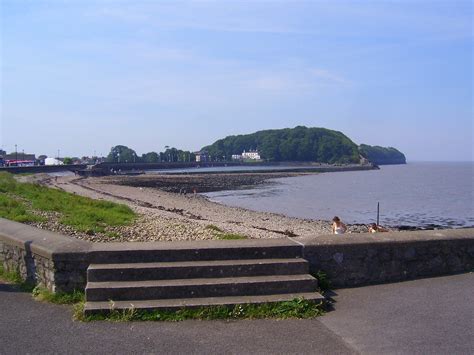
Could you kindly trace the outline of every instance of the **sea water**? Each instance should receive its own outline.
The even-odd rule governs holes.
[[[401,165],[381,166],[380,170],[326,173],[270,180],[269,184],[250,190],[220,191],[205,194],[213,201],[232,206],[236,206],[258,211],[264,211],[278,213],[293,217],[330,220],[336,215],[348,223],[369,223],[377,221],[377,203],[380,203],[380,224],[388,226],[399,226],[403,225],[423,227],[433,225],[445,227],[461,227],[474,226],[474,162],[456,162],[442,163],[426,162]]]

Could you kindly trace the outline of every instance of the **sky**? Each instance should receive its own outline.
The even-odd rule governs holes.
[[[9,152],[15,150],[52,156],[74,156],[107,155],[113,145],[128,145],[139,154],[163,150],[166,145],[193,152],[226,136],[294,126],[323,127],[343,132],[356,143],[395,147],[405,153],[408,161],[472,161],[474,153],[473,133],[473,6],[471,1],[297,1],[92,1],[0,0],[0,76],[0,147]]]

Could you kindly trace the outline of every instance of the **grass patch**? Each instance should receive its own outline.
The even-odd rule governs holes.
[[[320,270],[319,269],[316,273],[312,273],[312,276],[316,278],[318,281],[318,287],[321,289],[319,290],[325,291],[329,290],[331,287],[331,283],[327,275],[324,271]]]
[[[237,305],[233,307],[217,306],[203,307],[195,309],[188,309],[184,308],[176,311],[140,311],[133,308],[121,311],[113,310],[107,315],[102,314],[98,315],[84,316],[83,311],[83,305],[78,305],[75,309],[75,318],[84,321],[95,321],[99,320],[116,321],[172,321],[195,320],[213,320],[246,319],[276,318],[280,319],[295,318],[313,318],[324,314],[323,305],[298,298],[291,301],[253,305]]]
[[[24,281],[21,277],[19,271],[13,271],[7,272],[4,268],[0,263],[0,279],[4,280],[17,286],[23,291],[27,292],[31,292],[33,297],[37,300],[57,304],[75,304],[79,303],[84,302],[84,292],[79,291],[75,291],[71,293],[54,293],[45,288],[41,286],[35,286],[32,284]]]
[[[0,194],[0,217],[22,223],[35,222],[44,220],[43,218],[32,214],[33,213],[28,212],[24,204],[17,200],[5,194]]]
[[[3,266],[3,265],[0,264],[0,279],[1,279],[10,283],[12,283],[18,286],[20,290],[27,292],[31,292],[35,286],[30,283],[23,280],[19,271],[20,270],[10,271],[6,271]]]
[[[23,282],[19,272],[18,271],[14,272],[9,272],[4,269],[3,265],[0,264],[0,278],[6,281],[17,284]]]
[[[45,187],[37,184],[17,182],[10,173],[0,173],[0,192],[5,193],[0,196],[0,216],[9,219],[21,222],[28,222],[40,220],[40,217],[35,216],[28,212],[23,204],[17,201],[15,197],[29,201],[34,210],[56,212],[60,214],[59,222],[72,227],[78,231],[94,234],[98,232],[104,232],[108,226],[119,226],[131,224],[135,220],[136,215],[128,206],[111,202],[92,199],[68,193],[64,191]]]
[[[36,286],[32,291],[33,297],[37,300],[57,304],[74,304],[84,302],[85,297],[84,292],[79,291],[75,291],[71,293],[61,293],[63,292],[54,293],[45,288],[40,286]]]
[[[205,228],[212,231],[219,233],[223,233],[223,230],[216,226],[211,224],[212,225],[207,225]]]
[[[227,233],[223,231],[223,230],[216,226],[211,224],[206,226],[206,229],[210,230],[213,232],[217,239],[226,240],[246,239],[247,239],[247,237],[239,234],[231,233]]]
[[[225,233],[218,235],[218,238],[224,240],[234,240],[243,239],[247,239],[247,237],[242,235],[230,233]]]

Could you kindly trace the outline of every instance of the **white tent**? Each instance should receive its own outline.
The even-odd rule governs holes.
[[[46,158],[45,161],[45,165],[62,165],[65,164],[61,161],[55,158]]]

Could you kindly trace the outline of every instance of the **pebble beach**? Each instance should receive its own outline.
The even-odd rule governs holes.
[[[128,205],[137,213],[138,217],[132,225],[111,228],[106,235],[101,233],[92,235],[75,231],[71,228],[59,224],[53,216],[46,222],[37,223],[37,227],[60,232],[77,238],[94,242],[157,241],[175,241],[221,239],[224,234],[250,239],[317,236],[331,233],[331,221],[291,218],[279,214],[251,211],[243,208],[231,207],[212,202],[200,194],[168,192],[158,187],[141,187],[137,180],[144,179],[149,186],[150,177],[135,177],[132,186],[128,186],[131,177],[119,177],[115,176],[82,178],[74,176],[63,176],[55,178],[40,174],[28,179],[48,186],[95,199],[107,200]],[[243,180],[247,188],[253,181],[262,184],[267,179],[284,176],[273,174],[264,177],[258,174],[253,177],[247,175]],[[349,233],[366,232],[366,227],[355,225],[349,227]],[[168,175],[164,179],[161,175],[156,177],[157,181],[165,179],[167,186],[173,177]],[[215,180],[222,181],[222,175]],[[193,181],[194,185],[199,186],[198,182]],[[205,184],[210,183],[206,177]],[[183,177],[175,177],[179,180]]]

